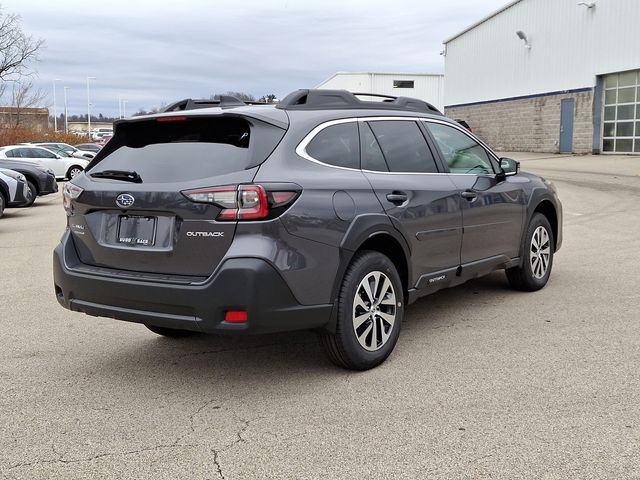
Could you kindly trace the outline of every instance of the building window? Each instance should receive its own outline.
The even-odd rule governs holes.
[[[393,88],[402,88],[413,89],[414,87],[414,81],[412,80],[394,80],[393,83]]]
[[[604,94],[603,135],[602,151],[612,153],[640,153],[640,70],[627,72],[608,75],[604,77],[605,90]]]

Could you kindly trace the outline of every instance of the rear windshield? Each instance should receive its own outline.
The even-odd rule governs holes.
[[[156,119],[127,123],[118,126],[115,137],[110,141],[90,168],[91,172],[107,170],[132,170],[137,172],[145,183],[180,182],[221,175],[250,168],[264,161],[279,141],[284,133],[281,129],[261,122],[252,122],[240,117],[219,117],[214,118],[208,117],[178,117],[173,121],[160,121]],[[256,149],[256,143],[262,144]],[[262,158],[256,158],[257,152]]]

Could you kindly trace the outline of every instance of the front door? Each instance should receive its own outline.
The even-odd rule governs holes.
[[[519,178],[509,177],[505,180],[499,181],[496,176],[498,166],[496,161],[488,151],[466,132],[447,124],[426,121],[426,126],[434,138],[442,156],[448,166],[452,180],[458,188],[463,220],[463,237],[461,253],[461,264],[464,270],[465,266],[474,263],[484,264],[489,269],[510,259],[518,257],[524,217],[525,196]]]
[[[575,100],[571,98],[561,100],[561,109],[560,132],[560,147],[559,149],[560,153],[571,153],[573,150],[573,136],[574,114]]]

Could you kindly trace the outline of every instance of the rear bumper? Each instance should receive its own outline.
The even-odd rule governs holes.
[[[123,278],[113,274],[92,274],[88,268],[79,269],[80,263],[68,231],[54,251],[53,264],[55,291],[58,302],[65,308],[95,316],[99,316],[169,328],[199,331],[207,333],[263,333],[324,327],[330,321],[332,305],[300,305],[280,275],[267,261],[255,258],[232,258],[225,261],[210,278],[200,283],[178,283],[165,279],[153,281],[143,276],[139,279]],[[244,323],[229,323],[224,321],[226,310],[246,310],[248,320]]]

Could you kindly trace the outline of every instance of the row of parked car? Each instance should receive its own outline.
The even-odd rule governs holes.
[[[58,191],[57,180],[62,180],[74,178],[82,172],[100,149],[99,145],[88,143],[72,146],[64,143],[48,142],[30,142],[21,144],[0,147],[0,218],[7,207],[29,207],[34,203],[37,197],[54,193]]]

